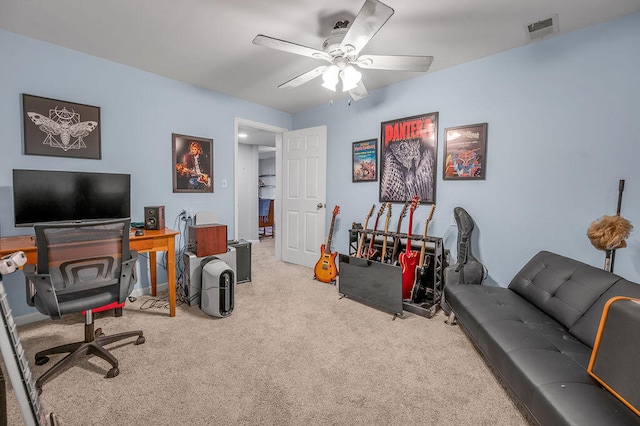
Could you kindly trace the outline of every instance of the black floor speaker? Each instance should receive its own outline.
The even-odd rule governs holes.
[[[251,243],[244,240],[230,240],[227,245],[236,249],[236,283],[242,283],[251,281]]]

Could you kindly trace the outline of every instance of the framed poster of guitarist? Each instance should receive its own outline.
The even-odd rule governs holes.
[[[438,124],[438,112],[394,120],[381,123],[380,166],[381,171],[380,186],[380,202],[407,202],[417,195],[422,203],[431,204],[435,202],[436,177],[436,163]]]
[[[173,170],[173,192],[178,193],[182,192],[209,193],[213,193],[213,140],[204,138],[176,134],[172,134]]]

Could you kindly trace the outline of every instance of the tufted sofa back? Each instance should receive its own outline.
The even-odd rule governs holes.
[[[600,298],[608,290],[617,282],[623,279],[614,274],[566,257],[546,251],[541,251],[534,256],[518,273],[513,279],[508,287],[570,330]],[[585,324],[581,328],[583,337],[576,336],[581,340],[587,339],[591,332]],[[593,341],[582,341],[592,347]],[[593,331],[594,338],[597,330],[597,322]]]

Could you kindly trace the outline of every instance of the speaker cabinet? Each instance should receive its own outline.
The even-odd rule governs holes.
[[[159,230],[165,228],[165,206],[149,206],[144,208],[145,210],[144,219],[144,228],[148,230]]]
[[[236,275],[236,283],[243,283],[251,281],[251,243],[244,240],[230,240],[228,243],[228,247],[233,247],[236,251],[236,260],[237,268],[235,269]]]
[[[206,225],[190,225],[188,229],[189,240],[188,241],[188,249],[193,252],[199,257],[214,255],[227,252],[227,229],[226,225],[216,224],[208,224]]]

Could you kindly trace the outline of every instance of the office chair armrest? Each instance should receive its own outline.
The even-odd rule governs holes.
[[[33,296],[31,297],[33,305],[42,313],[49,316],[53,319],[60,319],[62,315],[58,303],[56,290],[53,284],[50,274],[40,274],[24,271],[26,279],[28,280],[27,287],[27,291],[32,292]],[[34,289],[30,289],[32,285]]]
[[[23,268],[23,272],[25,276],[26,301],[28,305],[34,307],[35,303],[34,299],[36,291],[35,286],[29,278],[29,276],[32,276],[36,274],[36,266],[32,264],[26,264]]]
[[[138,253],[135,249],[130,251],[131,258],[123,263],[122,261],[121,270],[121,275],[120,279],[123,281],[123,285],[120,286],[120,293],[119,298],[120,303],[123,303],[131,293],[137,281],[136,268],[136,262],[138,257]]]

